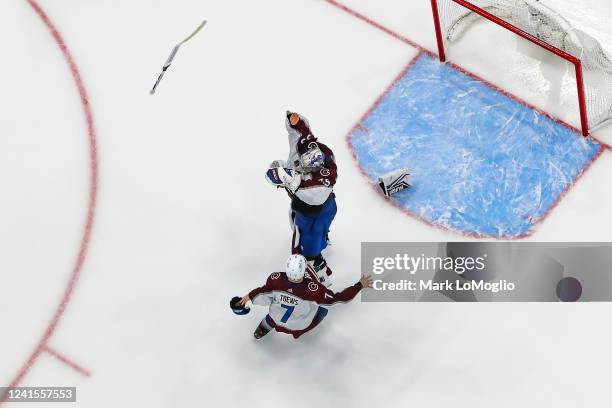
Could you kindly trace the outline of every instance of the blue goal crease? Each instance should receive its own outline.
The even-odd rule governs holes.
[[[568,128],[448,65],[440,63],[428,55],[422,55],[350,135],[349,139],[358,161],[370,179],[376,182],[379,176],[397,168],[408,168],[412,175],[413,186],[392,197],[397,204],[433,225],[472,235],[508,238],[523,236],[532,232],[535,223],[545,214],[602,148],[596,141],[585,138]]]

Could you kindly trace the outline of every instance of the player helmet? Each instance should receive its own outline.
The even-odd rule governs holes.
[[[307,151],[300,156],[300,163],[303,170],[308,171],[313,171],[323,166],[324,164],[325,158],[323,153],[318,146],[315,145]]]
[[[234,296],[230,301],[230,307],[235,314],[240,315],[245,315],[249,313],[251,309],[243,305],[240,305],[239,303],[241,299],[239,296]]]
[[[286,268],[286,274],[288,278],[291,282],[298,283],[302,281],[305,273],[307,261],[303,255],[296,254],[290,256],[287,261]]]

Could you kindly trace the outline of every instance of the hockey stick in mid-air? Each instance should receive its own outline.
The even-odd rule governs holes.
[[[208,20],[204,20],[189,36],[179,43],[173,48],[171,53],[162,68],[162,70],[158,77],[158,78],[150,92],[152,96],[155,92],[157,87],[161,81],[166,71],[170,66],[178,51],[181,46],[195,36],[206,24]]]

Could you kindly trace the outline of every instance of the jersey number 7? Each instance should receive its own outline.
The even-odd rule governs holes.
[[[286,323],[290,317],[293,312],[295,308],[295,306],[291,306],[283,304],[279,305],[283,308],[287,309],[287,310],[281,319],[282,324],[283,323]]]

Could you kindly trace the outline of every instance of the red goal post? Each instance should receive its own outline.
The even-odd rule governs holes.
[[[480,7],[469,1],[463,0],[431,0],[433,14],[439,55],[440,60],[444,62],[446,58],[445,45],[438,3],[442,1],[453,2],[512,32],[560,57],[573,64],[575,68],[582,132],[584,136],[589,136],[589,124],[583,73],[582,62],[579,58],[550,44],[534,35],[524,30]]]

